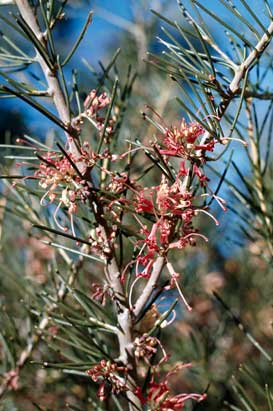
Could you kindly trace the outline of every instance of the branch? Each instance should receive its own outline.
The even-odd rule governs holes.
[[[66,105],[63,93],[58,79],[55,73],[48,68],[48,66],[39,52],[36,50],[37,53],[36,60],[39,64],[43,72],[49,87],[49,91],[51,94],[55,105],[61,120],[66,124],[70,122],[70,115],[68,107]],[[17,6],[23,19],[32,30],[36,37],[46,49],[46,44],[44,36],[39,26],[35,15],[32,9],[27,0],[14,0]]]
[[[273,22],[271,22],[266,32],[249,55],[239,67],[237,68],[236,73],[229,87],[230,90],[232,94],[236,93],[240,85],[241,80],[244,78],[245,74],[255,61],[255,60],[260,59],[259,58],[265,50],[269,44],[272,38],[273,32]]]
[[[262,54],[265,50],[269,44],[272,38],[273,34],[273,22],[271,22],[268,28],[266,33],[265,33],[257,44],[255,48],[251,51],[248,57],[239,65],[235,71],[234,77],[229,86],[229,91],[224,99],[223,99],[218,108],[218,114],[221,119],[228,106],[234,97],[238,92],[240,88],[240,84],[249,70],[253,64]],[[208,136],[207,132],[204,137],[207,138]]]
[[[165,257],[161,256],[159,256],[156,260],[153,266],[153,269],[150,277],[139,298],[134,306],[134,308],[133,312],[136,318],[138,316],[144,307],[147,303],[151,295],[155,288],[156,288],[158,279],[164,267],[166,260],[165,262]]]
[[[118,337],[120,352],[120,360],[126,365],[131,372],[128,378],[129,391],[127,393],[127,397],[130,403],[130,411],[142,410],[142,406],[140,401],[134,393],[136,386],[135,378],[136,370],[133,353],[131,353],[134,336],[132,330],[132,316],[128,307],[120,277],[120,273],[114,251],[108,239],[108,229],[107,222],[102,218],[103,210],[99,207],[100,211],[95,213],[95,217],[100,227],[105,246],[106,244],[110,252],[109,258],[106,262],[106,277],[113,290],[115,298],[117,319],[120,329],[118,333]],[[45,76],[52,99],[61,120],[68,128],[69,132],[67,135],[69,147],[76,159],[80,159],[80,154],[76,144],[78,134],[76,129],[71,126],[70,117],[70,110],[65,99],[57,74],[57,68],[51,69],[41,53],[36,48],[36,60],[39,64]],[[45,37],[42,32],[32,8],[27,0],[15,0],[17,6],[23,19],[45,50],[47,49]],[[41,321],[38,329],[40,330],[48,324],[48,316]],[[80,160],[75,162],[81,172],[81,167]],[[75,139],[71,141],[70,135]],[[27,351],[26,357],[30,356]]]
[[[56,68],[53,70],[50,69],[44,58],[36,48],[36,60],[40,66],[48,85],[48,92],[52,97],[52,99],[60,118],[65,125],[69,128],[70,134],[74,139],[77,139],[77,131],[71,126],[70,117],[70,112],[69,108],[66,103],[64,95],[58,77]],[[14,0],[24,21],[29,27],[37,39],[46,50],[47,48],[45,37],[39,26],[37,19],[28,1],[29,0]],[[75,141],[70,143],[70,148],[72,152],[76,155],[76,159],[79,155],[79,152],[77,147]]]
[[[136,368],[135,359],[132,350],[134,337],[133,332],[132,314],[128,306],[121,280],[121,274],[118,266],[113,247],[111,245],[108,239],[107,232],[108,231],[107,222],[102,217],[100,212],[95,214],[101,230],[105,245],[111,250],[111,255],[108,261],[106,261],[105,274],[108,281],[114,293],[114,301],[116,305],[116,310],[117,320],[119,327],[117,334],[119,345],[119,361],[128,367],[129,372],[127,384],[129,389],[126,393],[127,399],[128,397],[130,411],[142,411],[142,407],[141,402],[134,392],[137,387],[136,378]]]
[[[265,34],[261,38],[254,49],[250,53],[246,59],[236,68],[234,76],[229,86],[229,90],[223,98],[217,109],[217,114],[220,121],[232,100],[235,98],[240,90],[240,84],[251,67],[256,60],[260,58],[272,39],[273,33],[273,22],[271,22]],[[210,136],[210,132],[207,131],[204,135],[200,144],[203,144]]]
[[[235,75],[229,86],[229,92],[223,99],[218,108],[219,116],[221,118],[226,110],[228,106],[234,97],[236,97],[240,88],[240,84],[245,75],[251,67],[251,66],[261,55],[269,44],[271,40],[273,33],[273,21],[269,26],[267,31],[262,37],[254,49],[244,61],[240,66],[236,66],[235,71]],[[146,304],[157,284],[158,279],[161,272],[165,264],[165,260],[164,257],[158,257],[154,264],[153,270],[150,278],[143,291],[141,295],[137,301],[134,307],[133,313],[137,317]],[[200,144],[208,139],[211,133],[206,132]],[[234,69],[234,62],[232,65]]]

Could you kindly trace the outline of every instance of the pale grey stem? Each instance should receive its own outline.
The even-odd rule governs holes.
[[[233,98],[237,93],[240,88],[240,84],[243,79],[248,71],[251,67],[254,62],[260,57],[267,47],[272,39],[273,33],[273,22],[271,22],[266,32],[261,38],[255,47],[241,64],[237,68],[234,76],[229,86],[229,92],[226,98],[220,104],[218,108],[219,114],[219,122]],[[205,143],[210,136],[210,132],[206,131],[200,143],[200,145]],[[201,155],[201,150],[197,154]]]
[[[136,303],[135,303],[133,312],[136,317],[138,316],[144,307],[147,303],[152,293],[155,289],[156,288],[159,277],[165,264],[165,257],[161,256],[158,256],[154,264],[151,275],[148,281]]]
[[[52,97],[52,99],[60,118],[65,125],[70,125],[70,112],[69,108],[66,103],[64,95],[56,72],[51,70],[48,66],[42,55],[36,49],[36,60],[40,66],[48,85],[48,92]],[[44,35],[40,28],[37,20],[32,8],[27,0],[15,0],[15,4],[16,4],[22,17],[26,23],[31,29],[38,40],[41,42],[42,46],[46,48],[46,43]],[[77,157],[79,156],[79,152],[77,146],[73,140],[69,139],[69,144],[71,152]]]
[[[255,61],[255,60],[259,58],[269,44],[272,38],[273,32],[273,22],[271,22],[267,30],[267,31],[261,38],[254,49],[251,51],[249,55],[237,69],[234,77],[229,87],[231,92],[233,93],[233,94],[237,92],[240,86],[240,82],[244,77],[247,71]]]
[[[134,338],[133,333],[133,329],[132,314],[128,306],[121,281],[121,276],[117,261],[113,254],[111,258],[106,264],[106,277],[112,289],[113,289],[116,306],[117,317],[117,321],[119,325],[119,330],[117,334],[119,345],[119,361],[128,367],[129,373],[127,384],[129,389],[126,393],[128,400],[130,401],[129,406],[130,411],[139,411],[143,410],[141,402],[134,392],[137,387],[137,384],[135,380],[136,376],[136,368],[134,355],[132,351]],[[106,231],[103,226],[100,226],[104,240],[105,246],[110,249],[111,247],[108,240]]]
[[[66,104],[65,100],[59,81],[54,72],[51,71],[41,55],[37,52],[36,59],[40,66],[43,72],[49,87],[49,91],[52,96],[54,104],[57,110],[61,120],[67,125],[70,121],[70,116],[69,109]],[[31,29],[37,38],[41,43],[45,48],[46,46],[44,36],[39,26],[35,15],[28,1],[29,0],[14,0],[19,10],[22,17]]]

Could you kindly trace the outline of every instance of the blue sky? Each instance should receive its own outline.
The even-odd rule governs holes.
[[[101,17],[102,8],[109,11],[122,18],[130,21],[132,15],[131,10],[130,1],[122,0],[111,1],[111,0],[93,1],[88,2],[84,1],[76,6],[74,1],[68,2],[67,16],[69,23],[69,33],[62,28],[57,32],[59,40],[59,45],[61,45],[61,52],[68,51],[80,32],[81,29],[85,22],[87,15],[90,10],[94,10],[94,15],[93,20],[78,50],[71,60],[65,73],[71,78],[71,69],[83,66],[80,59],[85,58],[93,66],[98,67],[98,61],[101,60],[107,64],[109,46],[117,45],[113,48],[118,48],[118,38],[122,30]],[[18,101],[14,105],[14,99],[0,99],[0,107],[7,108],[12,111],[23,113],[24,118],[27,120],[34,133],[45,133],[50,124],[46,119],[32,108],[28,106],[23,102]],[[3,7],[0,12],[7,14],[9,7]],[[39,73],[36,66],[30,68],[35,74]]]

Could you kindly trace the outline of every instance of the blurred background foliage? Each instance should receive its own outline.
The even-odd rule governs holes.
[[[164,330],[163,340],[174,363],[180,360],[193,363],[193,367],[172,381],[173,390],[208,392],[208,400],[194,406],[194,410],[214,411],[227,409],[248,411],[273,410],[270,392],[273,388],[272,355],[272,292],[273,288],[272,237],[265,229],[267,217],[272,227],[272,185],[273,169],[270,142],[272,135],[272,102],[258,101],[254,115],[255,141],[261,163],[266,165],[266,170],[258,176],[253,173],[253,163],[245,148],[234,144],[232,162],[224,155],[216,169],[211,171],[211,185],[217,187],[219,176],[227,169],[227,182],[222,184],[220,193],[228,203],[227,213],[218,212],[220,227],[216,228],[212,223],[200,218],[201,232],[205,232],[210,241],[174,255],[175,267],[182,275],[183,290],[193,308],[190,314],[179,306],[174,326]],[[90,9],[94,11],[94,18],[80,47],[64,70],[72,85],[76,77],[80,99],[84,100],[88,92],[102,82],[111,90],[114,76],[118,74],[122,88],[126,84],[129,70],[131,79],[136,75],[121,130],[121,139],[150,141],[156,130],[141,118],[146,103],[155,108],[168,125],[185,115],[174,99],[181,94],[177,85],[169,76],[146,62],[163,51],[164,46],[156,37],[167,38],[160,28],[165,23],[149,10],[153,9],[172,20],[179,18],[176,2],[155,0],[151,1],[95,1],[67,1],[66,14],[54,33],[57,47],[61,50],[63,59],[77,36]],[[18,353],[26,347],[45,306],[52,307],[52,289],[57,288],[56,269],[61,278],[74,269],[75,257],[59,254],[45,243],[51,239],[44,233],[32,227],[33,223],[50,224],[49,212],[41,216],[37,198],[23,193],[16,195],[9,179],[1,188],[13,198],[12,202],[3,197],[0,204],[1,242],[0,304],[2,313],[0,327],[0,350],[2,375],[15,364]],[[78,374],[68,369],[64,372],[54,368],[40,366],[45,361],[59,361],[60,356],[73,357],[78,348],[77,337],[66,356],[62,341],[54,341],[54,324],[42,335],[42,341],[21,373],[17,390],[6,394],[0,405],[0,411],[39,410],[60,411],[65,409],[92,410],[101,409],[96,400],[96,386],[84,374],[80,366]],[[10,144],[25,133],[49,145],[54,134],[51,123],[33,109],[18,100],[2,98],[0,102],[0,143]],[[91,284],[96,278],[96,262],[86,259],[82,264],[76,288],[87,290],[91,298]],[[10,168],[16,173],[14,153],[6,149],[1,151],[2,175]],[[79,299],[68,296],[61,311],[54,314],[59,322],[76,306],[81,306]],[[260,208],[255,189],[258,177],[262,183],[262,189],[268,205],[268,216]],[[84,330],[78,329],[88,348],[88,337],[105,350],[110,337],[92,335],[84,336]],[[1,20],[0,47],[8,47],[3,32],[9,32],[17,45],[22,40]],[[18,73],[20,81],[41,80],[32,66]],[[267,85],[272,81],[271,46],[260,70],[267,70]],[[247,140],[247,116],[243,115],[237,128],[238,136]],[[168,292],[156,302],[159,311],[164,311],[164,304],[176,297],[175,292]],[[209,26],[214,37],[223,36],[223,45],[228,47],[230,39],[222,34],[212,20]],[[221,12],[221,2],[211,1],[209,6],[217,13]],[[157,184],[157,173],[153,171],[147,175],[151,185]],[[3,6],[0,11],[5,16],[14,10],[14,6]],[[135,163],[134,172],[140,173],[145,164]],[[92,131],[87,125],[83,135],[89,140]],[[176,30],[169,28],[173,36],[183,44]],[[115,61],[110,72],[104,72],[114,57]],[[73,247],[72,240],[66,239],[66,247]],[[4,351],[9,353],[8,357],[3,355]],[[30,193],[34,188],[29,184]]]

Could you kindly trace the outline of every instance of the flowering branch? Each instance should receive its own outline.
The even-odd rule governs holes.
[[[157,293],[165,267],[168,280],[161,288],[162,293],[174,287],[186,308],[192,310],[182,291],[179,278],[170,258],[173,248],[178,251],[195,245],[197,241],[209,241],[196,224],[196,218],[202,215],[218,226],[219,222],[211,212],[210,203],[215,200],[222,210],[226,211],[225,201],[212,190],[205,166],[218,144],[226,145],[231,138],[218,135],[218,126],[228,106],[240,91],[243,100],[246,87],[241,88],[241,83],[267,47],[273,35],[273,22],[245,60],[239,66],[213,42],[211,37],[196,29],[201,43],[206,42],[219,54],[220,64],[224,63],[235,74],[230,83],[225,79],[222,86],[213,64],[214,58],[203,43],[203,52],[194,56],[194,46],[185,34],[189,50],[179,52],[179,46],[162,41],[176,57],[170,64],[172,76],[178,73],[192,88],[198,84],[208,100],[204,103],[196,86],[197,103],[189,95],[189,100],[197,112],[199,102],[206,113],[204,117],[194,114],[182,100],[183,107],[195,120],[187,122],[184,118],[171,124],[164,120],[150,105],[142,117],[158,130],[153,142],[143,146],[137,142],[131,142],[129,148],[117,150],[118,136],[126,98],[132,87],[129,79],[123,88],[118,79],[110,80],[109,69],[104,70],[112,89],[111,97],[102,81],[103,90],[90,90],[82,106],[79,94],[75,94],[78,107],[77,115],[72,118],[72,111],[65,87],[58,77],[62,74],[58,56],[52,52],[51,33],[43,32],[31,2],[24,0],[14,0],[21,15],[17,20],[20,27],[25,29],[36,48],[36,57],[47,83],[48,90],[59,117],[52,114],[50,118],[65,129],[67,141],[65,147],[56,142],[57,150],[41,149],[41,144],[31,140],[33,155],[27,163],[23,156],[21,165],[32,173],[23,180],[32,179],[33,187],[39,187],[30,194],[37,197],[41,207],[50,206],[47,231],[84,245],[86,254],[74,250],[80,257],[77,263],[73,263],[68,285],[64,284],[57,290],[57,300],[46,305],[47,310],[29,344],[21,354],[15,368],[8,373],[0,390],[0,396],[9,388],[16,388],[19,371],[26,362],[51,319],[62,325],[55,331],[62,333],[67,325],[71,328],[66,337],[73,347],[89,354],[85,362],[82,374],[99,384],[98,396],[101,401],[108,401],[109,394],[120,395],[130,411],[181,410],[187,400],[203,401],[207,394],[183,393],[171,394],[168,378],[182,368],[188,368],[192,364],[181,364],[163,376],[159,367],[170,359],[157,331],[174,322],[176,299],[161,316],[157,310]],[[83,258],[91,253],[95,255],[94,260],[103,263],[103,273],[95,265],[94,274],[88,266],[88,274],[98,278],[100,283],[94,283],[94,292],[90,298],[88,293],[74,292],[71,286],[82,265]],[[153,162],[141,176],[134,174],[134,161],[142,152]],[[104,338],[107,331],[113,339],[113,352],[98,341],[102,329]],[[85,122],[89,122],[95,130],[89,141],[82,141]],[[65,305],[63,301],[67,292],[74,296],[81,307]],[[145,175],[152,168],[158,171],[156,185],[152,185]],[[148,307],[156,312],[145,330],[141,328],[141,323],[149,313]],[[258,180],[257,191],[263,213],[267,212],[260,182]],[[17,88],[13,94],[28,102],[32,100]],[[251,113],[248,109],[250,139],[254,140]],[[68,61],[78,46],[77,40],[64,62]],[[83,37],[91,18],[90,13],[79,39]],[[60,252],[74,251],[60,244]],[[191,60],[195,65],[195,56],[200,67],[191,69]],[[211,89],[219,93],[216,105]],[[55,24],[57,16],[47,25],[47,30]],[[65,344],[67,340],[56,334],[55,338]],[[104,308],[107,303],[112,311],[111,317]],[[124,254],[124,240],[130,245]],[[186,12],[187,20],[197,26]],[[10,93],[10,89],[2,86],[2,91]],[[64,320],[67,308],[69,319]],[[150,307],[151,300],[155,302],[155,307]],[[74,308],[80,318],[74,317]],[[180,67],[179,58],[185,66]],[[241,108],[242,99],[239,105],[238,116]],[[60,301],[60,312],[56,312]],[[102,316],[95,318],[98,311]],[[20,138],[22,145],[27,142]],[[254,167],[258,163],[254,157]],[[262,176],[255,174],[256,180]],[[80,325],[87,327],[82,331]]]
[[[121,277],[113,249],[108,240],[108,229],[106,221],[102,217],[103,212],[100,208],[95,213],[101,232],[101,237],[105,247],[109,252],[106,263],[106,274],[113,289],[113,292],[116,303],[117,315],[117,319],[121,330],[118,335],[120,350],[120,361],[128,365],[128,367],[133,368],[133,365],[130,366],[130,352],[129,347],[133,340],[132,333],[132,324],[131,315],[125,301],[124,293],[120,278]],[[77,145],[77,140],[78,130],[71,126],[69,108],[66,103],[57,75],[56,70],[51,69],[41,54],[37,49],[37,60],[43,72],[49,87],[48,91],[51,95],[55,106],[61,119],[68,128],[69,132],[67,136],[69,145],[69,150],[74,159],[76,165],[82,172],[81,164],[78,160],[81,155]],[[46,36],[41,31],[32,8],[27,0],[16,0],[16,4],[24,20],[32,30],[34,34],[43,47],[46,49]],[[131,376],[129,379],[130,390],[128,392],[128,398],[131,402],[130,408],[134,411],[136,405],[136,409],[141,409],[141,404],[139,400],[133,393],[136,386],[134,380]],[[96,209],[99,204],[95,204]],[[44,328],[44,321],[42,325]]]

